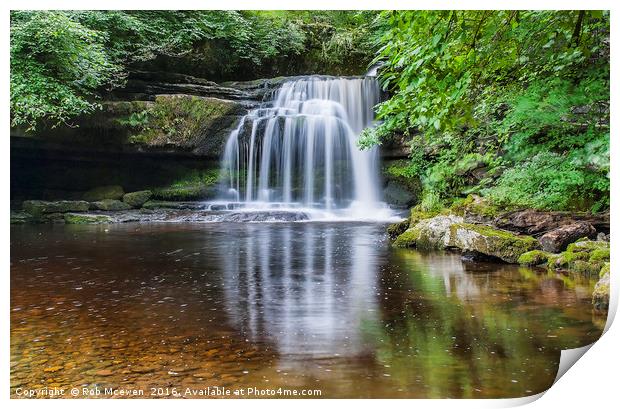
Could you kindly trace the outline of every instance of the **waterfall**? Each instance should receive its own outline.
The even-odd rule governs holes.
[[[348,209],[361,215],[385,207],[381,200],[378,166],[379,160],[378,149],[359,150],[356,143],[360,132],[371,124],[374,118],[374,106],[380,101],[380,91],[377,79],[370,77],[346,78],[318,76],[308,76],[284,82],[272,95],[272,99],[247,114],[231,134],[227,142],[221,165],[222,198],[239,202],[245,207],[271,207],[334,210]]]

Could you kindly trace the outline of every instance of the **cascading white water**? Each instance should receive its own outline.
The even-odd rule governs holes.
[[[373,108],[380,100],[380,89],[374,77],[346,78],[311,76],[285,82],[274,94],[273,100],[252,111],[241,120],[236,130],[231,133],[224,152],[221,171],[223,196],[227,199],[245,203],[246,207],[272,206],[333,210],[349,209],[351,213],[369,216],[376,210],[385,208],[380,196],[378,170],[378,148],[361,151],[355,143],[361,131],[372,123],[374,116]]]

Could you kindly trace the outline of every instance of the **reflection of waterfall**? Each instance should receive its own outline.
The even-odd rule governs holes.
[[[290,225],[275,226],[271,229],[262,229],[258,226],[248,226],[248,240],[233,245],[224,265],[224,286],[227,309],[233,325],[250,340],[270,339],[277,347],[279,353],[289,355],[300,354],[318,356],[352,356],[364,351],[360,328],[362,321],[376,321],[377,302],[376,295],[371,289],[376,288],[378,255],[378,250],[372,242],[373,232],[356,229],[353,241],[346,239],[352,232],[341,228],[325,228],[311,224],[303,226],[303,231]]]
[[[242,119],[237,129],[230,134],[222,161],[223,196],[227,199],[256,204],[276,204],[284,206],[309,207],[331,210],[355,205],[355,210],[368,211],[383,206],[380,202],[378,170],[378,152],[376,148],[365,151],[358,150],[356,143],[357,137],[362,130],[371,124],[374,115],[373,108],[379,101],[379,87],[375,77],[343,78],[310,76],[286,82],[276,92],[272,101],[252,111]]]

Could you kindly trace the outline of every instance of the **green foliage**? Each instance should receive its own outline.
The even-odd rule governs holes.
[[[95,102],[103,89],[122,86],[129,70],[151,65],[157,70],[157,62],[164,61],[167,68],[180,71],[194,70],[211,79],[218,80],[232,77],[258,77],[317,72],[348,72],[369,63],[375,50],[369,45],[367,34],[374,12],[325,11],[321,12],[274,11],[214,11],[210,10],[178,11],[17,11],[11,12],[11,124],[31,130],[41,124],[56,126],[82,114],[91,112],[100,106]]]
[[[360,144],[366,148],[394,133],[408,135],[414,145],[412,163],[419,164],[425,190],[425,206],[439,206],[457,197],[472,193],[486,193],[507,207],[525,206],[543,209],[584,209],[599,210],[609,205],[609,13],[597,11],[395,11],[382,13],[376,24],[380,49],[376,59],[384,64],[380,72],[381,84],[392,96],[377,108],[382,124],[364,134]],[[581,189],[577,195],[573,189]]]
[[[65,13],[52,11],[39,12],[12,12],[11,17],[11,72],[10,76],[11,96],[11,125],[34,128],[39,120],[44,119],[53,126],[66,122],[71,118],[83,113],[91,112],[99,106],[91,98],[98,87],[112,81],[119,76],[120,67],[107,55],[104,46],[105,36],[69,18]]]
[[[499,179],[496,186],[486,190],[491,199],[500,205],[523,207],[530,207],[548,210],[558,209],[563,210],[577,209],[594,206],[598,208],[608,205],[608,185],[599,187],[597,175],[585,170],[563,156],[548,152],[541,152],[529,160],[518,164],[512,168],[505,171]]]

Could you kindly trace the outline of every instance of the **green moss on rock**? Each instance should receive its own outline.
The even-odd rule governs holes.
[[[416,247],[417,241],[419,239],[420,233],[419,229],[411,228],[408,229],[397,237],[393,244],[395,247],[399,247],[406,248]]]
[[[516,263],[520,256],[525,253],[540,248],[538,241],[534,238],[530,236],[519,236],[507,231],[496,229],[489,226],[465,223],[458,223],[451,226],[450,230],[450,246],[458,248],[464,251],[474,252],[498,258],[509,263]]]
[[[23,202],[22,206],[24,211],[36,217],[46,214],[53,213],[80,212],[89,211],[89,203],[85,201],[51,201],[29,200]]]
[[[123,187],[116,185],[110,185],[108,186],[100,186],[92,189],[84,193],[83,198],[85,200],[91,202],[99,201],[107,199],[115,199],[117,200],[122,198],[124,194]]]
[[[151,198],[152,194],[151,190],[145,190],[136,192],[126,193],[123,197],[123,201],[132,207],[137,208],[141,207],[145,203]]]
[[[103,215],[83,214],[68,213],[64,214],[64,223],[71,224],[94,224],[111,223],[112,220],[109,216]]]
[[[129,142],[157,146],[166,145],[172,143],[178,145],[193,145],[192,140],[221,129],[230,127],[231,123],[236,121],[236,116],[244,113],[242,106],[236,102],[214,98],[185,95],[158,95],[153,103],[144,110],[131,114],[119,121],[125,124],[133,124],[133,130],[129,137]]]
[[[595,311],[600,312],[604,312],[608,309],[609,305],[610,291],[610,263],[605,263],[600,271],[600,279],[596,284],[593,292],[592,301],[593,306]]]
[[[152,199],[166,201],[180,201],[203,200],[212,198],[216,196],[217,192],[216,186],[219,179],[219,169],[211,169],[204,171],[195,171],[183,177],[169,185],[157,188],[152,190]]]
[[[520,265],[531,266],[535,266],[539,265],[546,264],[549,260],[550,253],[540,250],[534,250],[524,253],[519,257],[517,261]]]
[[[610,249],[608,248],[597,248],[590,253],[589,261],[592,262],[610,261]]]
[[[397,237],[405,232],[409,226],[409,219],[406,219],[400,222],[391,224],[387,227],[387,231],[389,238],[393,240],[397,238]]]

